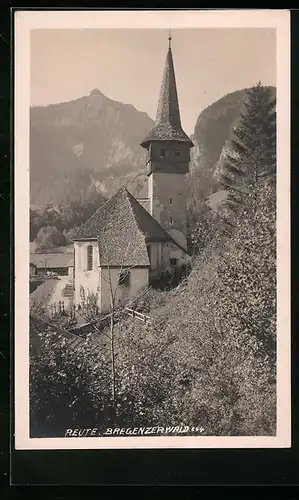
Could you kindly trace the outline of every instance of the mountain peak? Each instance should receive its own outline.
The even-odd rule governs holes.
[[[128,106],[108,98],[97,88],[87,89],[86,95],[75,100],[50,106],[31,109],[30,159],[31,189],[31,202],[36,205],[55,204],[59,205],[61,202],[77,200],[83,194],[88,196],[88,189],[92,183],[101,192],[107,191],[107,196],[112,194],[126,176],[131,176],[132,182],[136,173],[146,164],[146,156],[144,150],[139,146],[141,139],[148,133],[154,122],[146,115],[138,111],[132,106]]]
[[[99,91],[101,90],[95,89],[94,89],[90,91],[90,96],[103,96],[103,94]]]

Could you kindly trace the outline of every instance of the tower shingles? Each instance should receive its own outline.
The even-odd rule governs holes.
[[[177,90],[174,67],[171,47],[169,47],[166,59],[162,83],[160,91],[156,120],[153,128],[142,142],[140,145],[147,149],[151,141],[158,141],[163,140],[188,142],[191,148],[194,144],[183,130],[181,124],[179,107]]]

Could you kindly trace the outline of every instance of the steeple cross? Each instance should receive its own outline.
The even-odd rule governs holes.
[[[172,38],[171,35],[171,31],[169,28],[169,35],[168,39],[169,43],[169,48],[171,48],[171,42]]]

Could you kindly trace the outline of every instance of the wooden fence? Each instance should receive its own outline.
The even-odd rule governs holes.
[[[59,301],[50,304],[47,307],[49,314],[52,318],[58,316],[68,316],[72,319],[75,320],[77,315],[84,316],[90,316],[88,315],[96,316],[99,314],[99,310],[98,306],[88,305],[89,306],[72,304],[67,308],[64,301]]]
[[[64,301],[57,301],[59,302],[51,303],[48,307],[50,314],[50,316],[53,318],[57,316],[60,316],[67,315],[67,311],[65,309],[65,305]]]
[[[111,313],[101,317],[97,317],[99,312],[97,308],[92,308],[92,312],[88,307],[88,313],[93,312],[93,317],[89,319],[87,315],[84,323],[78,323],[78,319],[83,319],[87,311],[81,306],[77,306],[73,303],[66,309],[64,301],[59,301],[51,304],[47,308],[51,319],[54,320],[63,317],[65,317],[68,330],[77,335],[85,337],[89,333],[96,330],[100,332],[110,324],[111,318]],[[144,323],[150,324],[151,320],[149,316],[129,307],[125,307],[124,309],[116,310],[113,315],[114,319],[114,324],[117,325],[123,316],[128,316]]]
[[[151,320],[152,319],[148,316],[133,309],[127,308],[125,308],[125,312],[127,312],[130,317],[137,319],[144,322],[144,323],[148,322],[148,324]]]

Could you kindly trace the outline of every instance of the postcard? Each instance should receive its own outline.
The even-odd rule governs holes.
[[[102,10],[18,10],[14,16],[14,49],[15,305],[14,347],[15,351],[15,449],[218,448],[287,448],[291,446],[290,330],[290,15],[288,10],[211,10]]]

